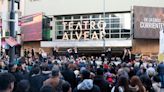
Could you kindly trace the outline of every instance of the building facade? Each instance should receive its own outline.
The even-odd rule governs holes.
[[[90,53],[97,52],[101,52],[105,49],[110,47],[114,52],[121,51],[124,47],[132,48],[132,52],[135,53],[142,53],[146,55],[153,55],[158,54],[159,44],[158,39],[149,39],[141,38],[143,39],[134,38],[134,13],[133,6],[138,6],[159,7],[163,7],[162,0],[157,1],[155,0],[120,0],[66,0],[24,0],[24,6],[23,11],[24,9],[24,15],[28,15],[33,14],[40,12],[43,12],[44,14],[52,19],[51,24],[52,28],[50,38],[51,36],[52,40],[45,40],[43,39],[37,42],[37,46],[40,46],[35,48],[43,47],[41,48],[47,48],[59,47],[61,51],[66,49],[67,48],[71,48],[76,47],[82,52],[92,52]],[[27,46],[25,42],[24,45],[25,48],[30,48],[34,42],[31,42],[31,46],[29,41],[28,43],[27,41]],[[51,50],[45,49],[49,52]]]
[[[19,17],[23,16],[23,14],[24,10],[21,9],[24,9],[23,0],[15,0],[14,3],[15,18],[14,20],[10,20],[11,3],[11,0],[0,0],[0,40],[1,38],[0,44],[1,50],[0,48],[1,53],[9,50],[9,46],[5,40],[6,38],[10,36],[10,27],[9,29],[10,23],[8,22],[13,21],[15,22],[15,39],[17,39],[17,42],[20,44],[21,44],[20,28],[19,22],[17,21],[19,21]],[[20,47],[19,47],[20,45],[18,46],[16,48],[16,52],[18,55],[20,51]]]

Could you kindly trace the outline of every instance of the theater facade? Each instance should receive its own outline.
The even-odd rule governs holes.
[[[77,47],[80,53],[101,53],[108,48],[112,48],[113,53],[120,53],[125,48],[131,48],[133,53],[137,54],[142,53],[149,56],[155,56],[158,54],[159,46],[159,30],[163,27],[160,27],[163,20],[161,8],[154,8],[157,7],[161,7],[162,5],[159,0],[157,3],[153,0],[147,0],[143,1],[133,0],[133,2],[130,0],[121,1],[119,0],[104,0],[96,0],[97,2],[94,0],[83,0],[79,1],[75,0],[64,0],[65,2],[61,1],[57,3],[57,0],[37,0],[33,1],[29,0],[24,0],[26,1],[25,6],[25,15],[33,14],[38,12],[42,12],[51,19],[50,25],[52,29],[49,35],[51,39],[47,40],[43,39],[35,41],[28,41],[24,43],[24,48],[30,48],[35,45],[37,50],[40,47],[50,52],[50,48],[58,47],[61,52],[65,51],[68,48],[72,48]],[[148,24],[148,22],[153,23],[158,23],[156,28],[156,24]],[[148,13],[153,13],[150,17]],[[39,7],[38,6],[43,6],[48,8]],[[118,5],[118,1],[121,3]],[[158,12],[159,16],[156,15]]]

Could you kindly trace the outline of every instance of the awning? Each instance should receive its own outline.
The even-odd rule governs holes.
[[[9,37],[4,40],[8,43],[6,44],[8,44],[12,47],[18,45],[18,43],[13,37]]]

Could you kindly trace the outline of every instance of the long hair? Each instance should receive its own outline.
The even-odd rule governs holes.
[[[115,91],[113,92],[119,92],[119,88],[120,86],[124,88],[124,92],[129,92],[129,83],[127,78],[123,76],[121,76],[118,81],[118,83],[116,87],[115,86]]]
[[[144,86],[141,81],[139,77],[137,76],[133,76],[131,79],[131,84],[132,86],[136,86],[136,84],[139,88],[139,92],[144,92]]]

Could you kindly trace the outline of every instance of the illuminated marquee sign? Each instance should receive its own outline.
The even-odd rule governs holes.
[[[105,34],[105,30],[106,24],[105,22],[100,20],[100,21],[97,22],[97,23],[94,21],[86,21],[74,23],[75,22],[63,22],[63,27],[64,27],[63,29],[64,31],[67,30],[71,31],[69,35],[67,32],[64,32],[63,37],[62,39],[65,40],[73,40],[78,39],[76,40],[85,39],[83,40],[94,39],[92,40],[102,39]],[[88,25],[90,26],[89,29],[92,30],[96,29],[96,27],[100,30],[99,33],[100,34],[98,37],[98,33],[95,31],[90,35],[92,35],[90,39],[89,37],[90,33],[90,31],[87,31],[88,27]],[[76,31],[74,32],[75,36],[73,36],[73,31]],[[79,32],[76,30],[80,30],[80,32]]]

